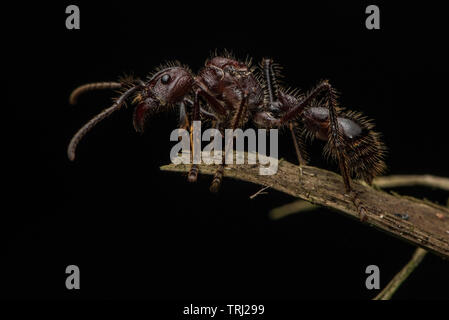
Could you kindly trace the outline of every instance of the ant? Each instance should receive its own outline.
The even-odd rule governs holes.
[[[124,79],[119,82],[102,82],[83,85],[74,90],[70,97],[70,103],[75,104],[79,95],[88,91],[100,89],[121,89],[121,94],[112,106],[106,109],[86,123],[73,137],[68,147],[68,158],[74,160],[76,147],[85,134],[93,128],[97,123],[123,107],[125,101],[131,98],[136,105],[133,115],[133,124],[137,132],[143,132],[146,120],[156,113],[175,107],[179,108],[181,128],[189,128],[192,122],[205,118],[212,119],[216,128],[220,130],[241,128],[251,120],[257,126],[263,128],[273,128],[288,127],[294,139],[294,144],[300,167],[308,162],[304,147],[304,139],[308,137],[325,141],[324,154],[338,162],[346,193],[352,192],[351,183],[351,175],[363,179],[370,185],[374,177],[385,170],[384,155],[386,149],[377,132],[373,131],[373,123],[359,113],[352,111],[346,111],[338,105],[336,90],[331,85],[328,80],[322,80],[311,90],[305,94],[300,94],[295,90],[284,89],[279,85],[280,67],[271,60],[264,58],[259,67],[253,67],[250,58],[243,63],[227,53],[223,56],[215,55],[206,61],[204,66],[195,76],[188,67],[176,62],[167,64],[160,67],[144,81],[137,79]],[[213,192],[217,192],[221,184],[225,160],[216,170],[210,189]],[[197,181],[198,171],[197,165],[193,164],[188,174],[188,181],[193,182]]]

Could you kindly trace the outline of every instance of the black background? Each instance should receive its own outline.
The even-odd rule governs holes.
[[[4,109],[13,110],[14,117],[3,117],[11,152],[4,157],[13,161],[6,169],[8,190],[2,214],[2,234],[5,238],[3,295],[15,298],[147,298],[155,300],[200,301],[263,301],[277,299],[370,299],[378,293],[365,288],[365,267],[373,263],[380,267],[382,288],[410,258],[414,250],[412,246],[334,212],[322,209],[273,221],[268,216],[269,210],[295,199],[272,190],[252,200],[248,197],[261,189],[254,185],[226,179],[218,196],[209,192],[210,177],[200,176],[198,184],[188,184],[184,175],[160,172],[158,167],[169,162],[170,133],[177,125],[176,114],[163,114],[150,121],[145,135],[135,133],[131,122],[132,108],[120,111],[99,125],[81,142],[74,164],[66,158],[66,147],[72,135],[91,117],[111,104],[112,92],[89,93],[82,97],[75,108],[68,105],[68,96],[76,86],[90,82],[115,80],[126,72],[144,77],[163,61],[178,59],[197,71],[214,49],[230,49],[239,57],[252,56],[256,62],[268,55],[283,65],[286,83],[306,90],[325,77],[341,92],[341,104],[373,118],[389,149],[387,163],[391,174],[429,174],[449,176],[447,144],[447,79],[448,73],[447,20],[438,6],[419,7],[408,4],[393,6],[380,3],[381,30],[366,30],[365,25],[367,3],[305,5],[301,3],[271,3],[215,2],[187,4],[125,1],[121,3],[74,2],[81,9],[81,30],[66,30],[65,25],[67,1],[51,5],[18,6],[7,11],[7,104]],[[395,295],[395,299],[449,299],[448,262],[430,254]],[[65,267],[71,264],[79,265],[81,272],[81,290],[71,292],[65,288]],[[448,193],[422,188],[409,188],[398,191],[445,204]],[[288,133],[280,138],[280,156],[291,161],[296,161]],[[336,168],[322,159],[320,143],[311,146],[313,165],[331,169]]]

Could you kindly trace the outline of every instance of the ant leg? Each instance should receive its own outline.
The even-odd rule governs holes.
[[[218,102],[216,98],[212,96],[204,86],[200,86],[200,89],[198,90],[198,94],[202,96],[207,102],[211,108],[212,109],[213,109],[215,113],[225,116],[227,114],[227,110]]]
[[[340,128],[337,117],[337,108],[338,106],[336,90],[330,85],[328,81],[324,80],[317,86],[319,87],[326,88],[327,97],[327,105],[329,112],[329,126],[328,141],[330,152],[336,155],[345,187],[346,194],[348,194],[357,210],[361,221],[364,222],[367,218],[365,213],[366,211],[359,197],[359,193],[351,188],[351,180],[349,170],[349,160],[344,148],[344,143],[343,132]]]
[[[343,133],[340,129],[337,119],[337,110],[338,106],[336,93],[335,91],[327,80],[323,80],[307,95],[295,106],[286,111],[283,116],[279,120],[279,124],[284,124],[302,114],[306,106],[308,106],[312,101],[316,99],[319,94],[326,93],[327,107],[329,111],[329,125],[328,142],[331,153],[336,155],[339,165],[341,174],[343,178],[346,193],[351,192],[350,180],[350,176],[348,168],[348,159],[343,147],[344,147]]]
[[[293,122],[289,122],[289,128],[292,136],[292,140],[294,145],[298,161],[300,174],[301,175],[303,174],[302,167],[307,164],[307,154],[304,147],[304,143],[303,132],[301,132],[299,138],[295,131],[296,127],[296,126]]]
[[[222,152],[222,160],[220,164],[218,166],[215,173],[210,187],[210,191],[214,193],[217,193],[219,190],[221,185],[224,172],[225,162],[225,154],[226,146],[224,151],[223,149]],[[218,122],[217,125],[218,126],[219,126]]]
[[[225,154],[223,150],[223,152],[222,163],[220,164],[215,173],[214,176],[213,180],[210,187],[210,191],[214,193],[216,193],[219,191],[222,181],[224,171],[225,163]]]
[[[181,128],[188,129],[186,128],[190,127],[190,135],[191,155],[192,165],[189,171],[188,176],[188,182],[196,182],[197,180],[199,170],[197,164],[193,164],[194,145],[193,134],[193,121],[191,126],[189,122],[188,116],[185,109],[185,103],[193,105],[193,117],[195,121],[200,119],[200,113],[205,116],[212,119],[216,119],[214,115],[202,109],[199,105],[198,94],[195,94],[195,101],[193,102],[187,98],[181,103],[180,108],[180,124]]]
[[[262,61],[263,66],[264,70],[264,76],[265,78],[269,101],[270,103],[270,107],[273,108],[274,106],[274,100],[278,101],[279,85],[278,87],[277,78],[277,71],[276,73],[273,67],[273,60],[271,59],[264,58]]]
[[[212,183],[210,187],[210,191],[216,193],[219,189],[221,185],[224,171],[226,156],[226,150],[229,148],[227,144],[222,152],[222,161],[215,173]],[[237,127],[240,122],[242,117],[243,111],[246,107],[247,103],[247,98],[248,94],[245,92],[243,92],[243,97],[240,103],[239,107],[232,120],[232,130],[234,131]],[[228,143],[232,146],[233,139],[232,137]],[[226,144],[226,137],[225,142]]]
[[[326,103],[329,113],[329,129],[327,138],[329,151],[337,158],[345,187],[346,194],[351,197],[353,203],[356,207],[362,221],[366,220],[365,210],[360,200],[358,193],[351,188],[351,180],[349,170],[349,156],[345,153],[343,133],[338,123],[337,114],[337,110],[338,106],[336,93],[327,80],[323,80],[311,92],[298,102],[297,100],[285,94],[286,99],[283,98],[283,93],[280,94],[282,102],[278,107],[286,111],[281,118],[277,119],[272,117],[269,112],[260,112],[255,115],[256,124],[267,126],[280,126],[287,123],[293,119],[299,117],[307,106],[313,101],[323,92],[326,93]],[[382,162],[380,162],[378,171],[382,170]]]
[[[363,203],[360,199],[359,196],[359,192],[352,190],[351,190],[349,194],[349,197],[351,197],[351,199],[358,212],[360,220],[364,223],[367,219],[366,213],[366,209],[363,205]]]
[[[95,90],[112,89],[117,89],[122,87],[122,83],[118,82],[99,82],[95,83],[91,83],[80,86],[72,91],[72,92],[69,98],[69,103],[74,106],[77,102],[78,97],[82,94],[86,92]]]
[[[344,150],[344,142],[343,133],[338,123],[337,116],[337,109],[338,105],[336,92],[329,83],[329,82],[325,80],[321,83],[327,88],[327,98],[328,102],[327,104],[329,111],[329,127],[328,142],[331,149],[337,156],[341,174],[343,178],[346,193],[350,193],[351,189],[350,180],[351,182],[348,166],[348,158]]]
[[[182,102],[178,105],[180,106],[179,123],[179,128],[184,129],[188,129],[190,126],[190,124],[188,116],[186,110],[185,102]]]
[[[277,80],[277,70],[274,69],[273,64],[273,60],[265,58],[262,61],[264,72],[270,107],[270,109],[279,110],[279,86]],[[298,142],[297,137],[295,133],[294,126],[293,122],[289,122],[289,128],[292,138],[296,153],[301,175],[302,173],[302,166],[307,163],[301,153],[304,153],[303,146],[302,142]],[[288,105],[282,105],[286,107]]]
[[[197,180],[199,170],[198,165],[193,163],[194,148],[193,131],[193,121],[197,121],[200,120],[200,112],[205,116],[217,120],[216,116],[209,112],[201,108],[199,102],[199,95],[201,95],[217,113],[225,114],[225,110],[223,108],[216,99],[209,95],[205,90],[200,87],[195,91],[195,95],[193,104],[193,108],[192,123],[190,127],[191,157],[192,165],[189,171],[188,176],[188,182],[196,182]],[[216,190],[217,192],[221,183],[221,178],[219,178],[218,169],[216,174],[217,178],[216,184]],[[221,172],[221,176],[224,174]]]
[[[217,121],[218,120],[216,116],[212,113],[200,107],[200,111],[201,115],[202,116],[208,119],[213,121]]]
[[[191,155],[191,159],[192,165],[189,171],[188,176],[188,181],[191,182],[196,182],[198,177],[198,165],[193,163],[194,152],[195,148],[193,136],[193,121],[199,121],[200,119],[200,110],[198,96],[198,91],[195,91],[195,95],[194,99],[193,108],[192,122],[190,126],[190,135]]]
[[[187,109],[186,105],[189,105],[190,108],[192,108],[194,104],[194,102],[188,98],[184,98],[184,99],[180,104],[180,115],[179,122],[180,128],[186,129],[190,127],[190,123],[189,118],[187,113]],[[199,111],[200,109],[200,114],[201,118],[206,118],[213,121],[217,121],[218,120],[216,116],[212,113],[206,110],[200,106]]]

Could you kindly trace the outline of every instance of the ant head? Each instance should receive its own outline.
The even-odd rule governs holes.
[[[185,97],[192,88],[193,80],[192,74],[188,69],[178,66],[174,66],[163,69],[154,74],[146,84],[143,90],[138,94],[136,99],[138,104],[134,112],[134,126],[137,132],[142,132],[144,128],[144,124],[149,115],[153,114],[162,108],[168,106],[170,106],[179,102]]]
[[[142,99],[148,98],[157,99],[162,106],[163,106],[179,102],[190,90],[193,82],[193,78],[190,71],[188,69],[181,67],[170,67],[161,70],[152,76],[142,93]]]

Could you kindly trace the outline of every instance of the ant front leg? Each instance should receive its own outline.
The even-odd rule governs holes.
[[[216,122],[218,121],[215,115],[203,109],[200,105],[198,99],[198,93],[195,93],[195,97],[194,102],[187,98],[185,98],[183,103],[181,103],[180,110],[180,127],[184,129],[190,128],[190,143],[191,159],[192,165],[189,171],[188,176],[188,182],[196,182],[198,176],[199,170],[198,165],[193,163],[193,159],[195,144],[193,137],[193,121],[198,121],[202,116],[208,119]],[[189,121],[189,119],[185,109],[185,105],[186,103],[193,107],[193,120],[191,124]]]
[[[179,128],[187,130],[190,126],[190,123],[188,115],[186,109],[186,102],[187,102],[191,103],[186,98],[184,101],[179,104],[180,113],[179,114]],[[190,104],[193,105],[193,102]]]
[[[193,107],[192,122],[190,126],[190,135],[191,155],[191,159],[192,165],[189,171],[188,176],[188,181],[191,182],[196,182],[198,177],[198,165],[193,163],[194,154],[195,150],[195,145],[193,137],[193,122],[195,121],[199,121],[200,119],[200,111],[198,89],[197,91],[196,89],[194,98]]]

